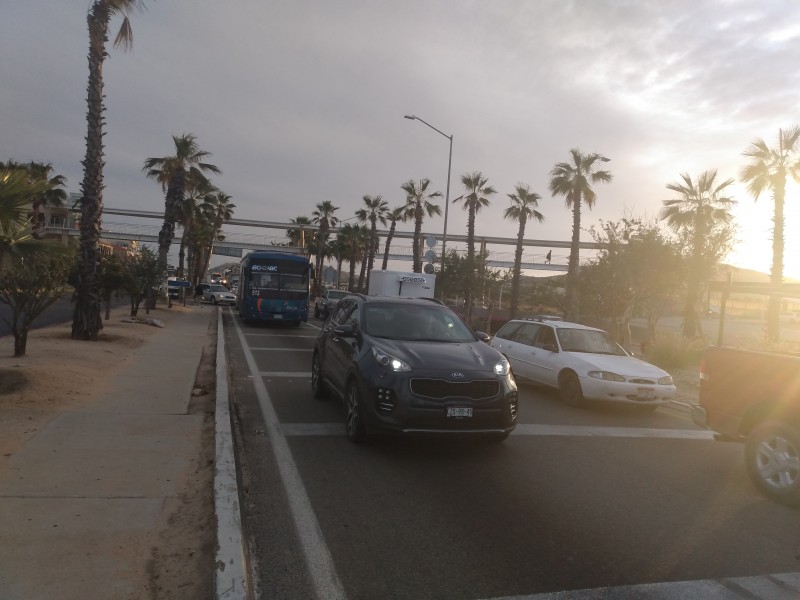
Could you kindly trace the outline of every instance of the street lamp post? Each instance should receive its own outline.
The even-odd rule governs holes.
[[[451,173],[452,153],[453,135],[448,135],[424,120],[414,115],[404,115],[404,118],[412,120],[418,120],[449,140],[449,149],[448,168],[446,192],[444,223],[440,275],[444,272],[444,268],[446,252],[447,233],[450,181]],[[441,297],[444,298],[444,293]]]

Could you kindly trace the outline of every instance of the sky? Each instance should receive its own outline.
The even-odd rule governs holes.
[[[567,240],[571,238],[572,212],[547,190],[551,169],[574,149],[606,155],[613,181],[596,185],[597,203],[583,214],[584,228],[628,215],[655,218],[672,193],[664,187],[686,173],[695,178],[704,171],[717,168],[719,181],[731,178],[739,243],[728,263],[767,272],[771,263],[772,198],[765,193],[756,202],[737,179],[746,159],[741,153],[758,138],[774,146],[780,130],[800,123],[800,4],[794,0],[529,0],[277,1],[143,0],[147,10],[130,15],[134,38],[131,53],[111,48],[104,69],[106,112],[104,203],[107,207],[163,211],[162,188],[142,174],[144,159],[174,154],[172,136],[191,132],[223,174],[211,179],[236,205],[235,218],[283,222],[312,212],[325,199],[340,207],[336,216],[350,220],[366,195],[381,195],[391,208],[404,203],[403,182],[429,177],[432,189],[446,193],[449,140],[420,122],[402,118],[414,114],[453,138],[450,198],[463,194],[460,176],[480,170],[497,192],[477,219],[476,234],[516,237],[517,223],[502,218],[515,184],[524,183],[541,196],[538,208],[546,220],[527,225],[526,239]],[[85,147],[89,0],[0,0],[0,160],[47,162],[68,179],[67,191],[79,193]],[[800,193],[794,186],[787,191],[785,275],[800,277]],[[466,213],[458,203],[448,209],[447,234],[466,234]],[[442,233],[444,217],[425,218],[424,232]],[[132,221],[130,217],[106,216],[106,221]],[[114,34],[122,21],[112,20]]]

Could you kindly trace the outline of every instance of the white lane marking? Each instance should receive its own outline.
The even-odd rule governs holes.
[[[519,424],[512,433],[513,436],[557,436],[590,437],[633,438],[676,439],[713,440],[711,432],[703,431],[610,427],[572,426],[528,424]],[[285,436],[316,436],[341,435],[344,431],[344,425],[340,423],[283,423],[282,428]]]
[[[334,600],[338,599],[345,600],[346,596],[343,586],[335,569],[332,557],[326,543],[320,526],[284,435],[272,402],[262,378],[255,376],[259,371],[253,356],[246,342],[244,334],[236,319],[233,319],[237,332],[253,381],[254,388],[258,398],[267,432],[277,464],[288,498],[288,502],[317,598]]]
[[[258,373],[261,377],[284,378],[304,378],[311,379],[311,372],[282,372],[262,371]]]
[[[262,347],[250,347],[251,351],[268,351],[291,352],[313,352],[312,348],[307,349],[305,348],[284,348]]]
[[[601,437],[637,438],[684,439],[713,440],[713,433],[705,430],[685,430],[615,427],[580,426],[562,425],[518,424],[511,435],[556,436]]]

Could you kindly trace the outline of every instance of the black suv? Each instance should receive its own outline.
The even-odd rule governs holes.
[[[517,414],[517,389],[505,357],[487,344],[474,332],[450,309],[434,300],[369,296],[351,294],[340,301],[318,336],[312,359],[312,392],[317,399],[332,393],[344,401],[347,437],[354,442],[364,441],[369,433],[380,431],[411,434],[430,433],[465,433],[486,436],[499,441],[505,439],[515,427]]]

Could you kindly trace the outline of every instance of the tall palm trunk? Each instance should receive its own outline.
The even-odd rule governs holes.
[[[474,293],[473,288],[475,277],[475,263],[474,259],[475,251],[474,245],[475,223],[476,213],[474,205],[470,205],[468,213],[467,256],[466,287],[465,293],[466,313],[466,320],[468,324],[471,323]]]
[[[369,260],[369,256],[371,244],[371,238],[368,244],[364,248],[362,257],[360,270],[358,282],[358,291],[364,292],[365,288],[365,284],[367,264]]]
[[[565,301],[568,319],[575,319],[578,315],[579,302],[577,286],[579,262],[580,240],[581,214],[581,195],[577,194],[573,201],[573,227],[567,277],[566,280],[566,296]]]
[[[510,318],[515,319],[518,311],[519,290],[521,274],[521,264],[523,248],[523,241],[526,222],[525,212],[520,215],[520,221],[517,239],[514,264],[512,283],[510,310]]]
[[[379,245],[379,239],[377,235],[376,222],[373,218],[371,225],[371,229],[369,241],[369,252],[366,270],[365,289],[369,289],[370,274],[373,269],[375,256],[377,253]]]
[[[97,272],[100,255],[99,246],[103,206],[103,121],[104,103],[102,68],[106,53],[105,47],[111,15],[105,2],[95,2],[87,17],[90,41],[88,58],[89,68],[86,149],[82,187],[78,272],[71,335],[73,339],[95,340],[103,327],[101,311],[102,296]]]
[[[183,169],[178,169],[169,185],[165,199],[165,206],[164,221],[158,237],[158,244],[159,248],[158,261],[159,268],[162,272],[166,272],[167,268],[168,253],[174,237],[175,225],[177,218],[178,207],[183,202],[185,185],[185,174]]]
[[[415,224],[412,253],[413,261],[413,272],[418,273],[422,273],[422,264],[420,248],[421,236],[421,230],[423,215],[421,203],[417,202],[414,212]]]
[[[358,252],[357,248],[353,248],[349,260],[349,270],[348,291],[354,291],[355,275],[355,271],[357,260]]]
[[[387,270],[389,254],[390,245],[395,232],[396,226],[396,221],[393,220],[391,224],[387,238],[386,237],[385,247],[382,265],[382,270]]]
[[[775,188],[774,199],[774,224],[772,246],[773,259],[770,274],[770,282],[774,285],[783,284],[784,258],[784,235],[785,219],[784,215],[785,193],[785,174],[782,180]],[[767,339],[774,343],[778,341],[780,336],[780,325],[779,321],[781,300],[780,296],[771,295],[768,302],[767,319]]]

